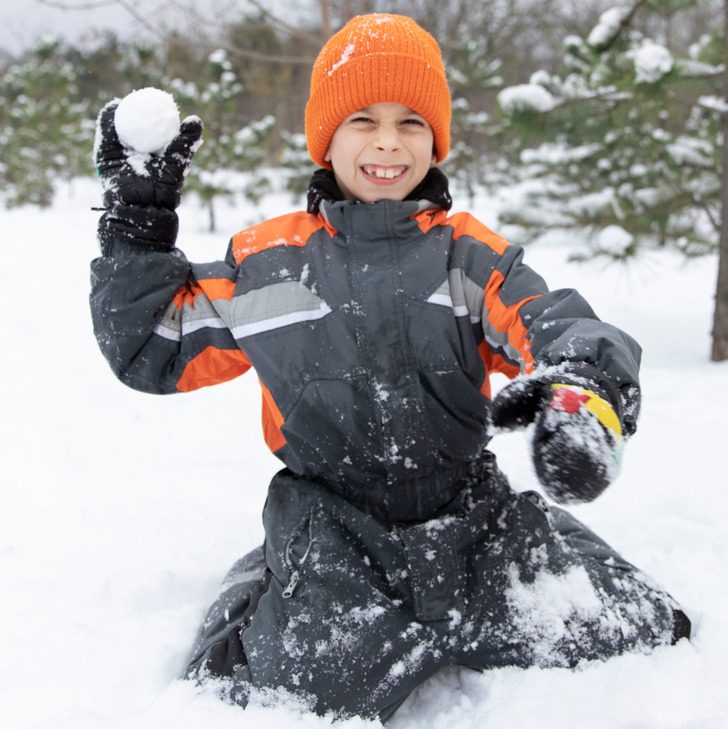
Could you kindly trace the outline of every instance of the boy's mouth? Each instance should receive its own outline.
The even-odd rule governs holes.
[[[368,165],[363,165],[362,170],[367,177],[378,182],[394,182],[404,174],[407,168],[406,166],[390,166]]]

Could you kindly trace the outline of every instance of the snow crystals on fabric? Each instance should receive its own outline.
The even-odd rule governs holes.
[[[603,607],[584,566],[573,566],[560,575],[542,570],[530,584],[521,582],[518,566],[513,563],[509,570],[510,585],[505,594],[510,610],[513,625],[530,646],[538,665],[559,665],[564,663],[563,655],[556,647],[563,641],[573,639],[573,633],[581,623],[597,620]]]
[[[344,50],[340,58],[331,68],[328,72],[328,75],[331,76],[338,68],[347,63],[352,54],[355,50],[355,46],[353,43],[347,45]]]

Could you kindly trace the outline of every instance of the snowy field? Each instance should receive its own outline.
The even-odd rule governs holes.
[[[331,720],[308,715],[290,706],[265,706],[263,700],[244,711],[177,679],[197,627],[229,564],[263,539],[260,518],[267,482],[278,466],[264,446],[259,428],[259,392],[254,375],[183,397],[156,397],[127,390],[114,379],[93,341],[88,305],[88,262],[95,254],[97,184],[85,180],[62,192],[53,210],[0,211],[0,256],[7,302],[2,311],[2,366],[0,557],[0,725],[5,729],[311,729],[330,726]],[[710,364],[708,354],[716,260],[685,261],[676,255],[650,253],[629,267],[566,264],[570,244],[554,236],[527,251],[526,260],[554,287],[577,286],[603,318],[627,329],[644,345],[644,403],[640,431],[627,448],[621,478],[596,503],[574,509],[578,517],[667,588],[685,607],[694,623],[694,640],[648,655],[632,655],[573,671],[508,669],[482,674],[454,669],[436,676],[412,697],[389,724],[394,729],[725,729],[728,725],[728,438],[728,364]],[[230,232],[291,207],[287,196],[272,197],[259,210],[247,205],[219,210],[222,234],[204,234],[205,217],[190,200],[182,210],[180,244],[194,261],[221,258]],[[493,446],[517,490],[535,487],[523,433],[499,437]],[[474,211],[492,225],[495,202],[483,200]],[[377,722],[350,720],[337,725],[349,729],[379,726]]]

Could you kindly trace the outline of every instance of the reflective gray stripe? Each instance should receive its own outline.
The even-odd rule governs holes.
[[[449,279],[445,280],[438,288],[425,302],[448,307],[452,309],[455,316],[460,317],[469,316],[472,323],[480,322],[479,307],[471,309],[467,306],[465,294],[462,289],[464,276],[462,270],[458,269],[454,269],[448,273]]]
[[[268,285],[235,297],[231,300],[217,299],[213,302],[201,295],[196,298],[193,304],[185,304],[180,310],[174,303],[169,305],[163,317],[153,330],[158,335],[171,341],[180,341],[183,336],[204,328],[229,329],[236,339],[301,322],[319,319],[331,313],[331,308],[319,297],[299,281],[285,281]]]
[[[330,308],[325,302],[321,302],[317,310],[299,311],[250,323],[237,326],[232,328],[232,334],[237,339],[282,327],[295,323],[314,320],[322,318],[331,312]]]
[[[481,320],[483,312],[484,293],[484,289],[467,276],[462,269],[455,268],[451,270],[449,274],[452,282],[453,275],[457,275],[461,286],[463,301],[469,312],[473,323],[477,323]]]
[[[174,341],[180,341],[183,336],[204,328],[214,328],[223,329],[228,327],[218,316],[213,318],[201,319],[190,321],[183,321],[181,328],[178,326],[172,327],[168,326],[164,323],[160,323],[155,326],[153,332],[164,338]]]
[[[279,282],[254,290],[233,298],[231,302],[218,302],[218,307],[229,322],[231,331],[236,339],[297,323],[322,318],[331,312],[331,308],[318,296],[299,281],[295,280]]]
[[[485,318],[484,321],[483,331],[485,340],[491,348],[497,351],[501,351],[509,361],[519,366],[523,369],[525,364],[521,355],[518,350],[511,346],[508,342],[507,333],[503,333],[493,328]]]
[[[456,316],[462,316],[469,315],[471,322],[476,323],[481,321],[485,340],[491,348],[502,353],[509,360],[515,364],[523,365],[522,357],[516,348],[509,344],[507,332],[501,332],[493,327],[489,320],[485,308],[484,289],[467,276],[461,268],[453,268],[448,273],[448,280],[443,282],[427,301],[451,307]]]
[[[434,293],[427,299],[427,303],[433,303],[448,307],[453,308],[453,303],[449,293],[440,293],[439,291]]]
[[[172,341],[180,341],[182,336],[204,328],[213,328],[220,329],[227,328],[227,324],[218,314],[213,305],[206,296],[201,295],[196,298],[193,304],[185,303],[181,309],[172,302],[167,308],[161,320],[153,329],[154,333]]]
[[[200,319],[190,321],[184,320],[182,324],[182,334],[185,335],[203,328],[216,328],[220,329],[227,328],[227,324],[223,320],[218,317],[212,317],[214,318]]]
[[[166,339],[173,341],[181,341],[182,335],[180,329],[176,329],[170,328],[161,324],[157,324],[153,330],[154,333]]]

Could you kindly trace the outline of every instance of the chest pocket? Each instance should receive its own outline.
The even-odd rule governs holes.
[[[482,299],[482,290],[463,276],[459,269],[453,269],[437,288],[423,301],[411,301],[408,310],[410,344],[420,367],[426,371],[435,370],[453,371],[458,370],[466,373],[474,382],[482,380],[482,368],[477,349],[482,339],[479,316],[472,314],[480,311],[479,304]]]

